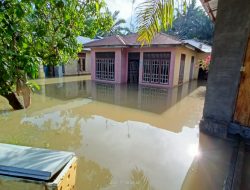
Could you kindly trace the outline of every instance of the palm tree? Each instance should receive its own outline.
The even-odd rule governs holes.
[[[198,6],[196,6],[196,0],[191,0],[190,4],[188,5],[186,10],[186,14],[182,15],[183,14],[177,14],[177,15],[173,22],[173,27],[168,30],[167,32],[168,34],[176,36],[181,39],[196,39],[205,43],[211,44],[212,42],[213,31],[214,27],[212,22],[202,9]]]
[[[120,12],[121,11],[115,11],[113,14],[110,12],[108,13],[112,14],[113,21],[113,24],[109,32],[105,32],[105,33],[99,35],[106,37],[106,36],[119,35],[123,35],[130,32],[128,27],[122,26],[122,25],[126,24],[126,23],[125,19],[119,19],[118,16]]]
[[[179,12],[185,12],[186,8],[187,0],[147,0],[139,5],[136,10],[137,18],[138,29],[138,33],[139,35],[138,40],[142,45],[146,43],[150,43],[156,34],[161,31],[169,29],[172,25],[174,18],[175,11],[175,7],[178,7]]]

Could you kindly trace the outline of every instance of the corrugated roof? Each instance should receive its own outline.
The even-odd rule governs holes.
[[[77,39],[77,43],[79,44],[83,44],[88,43],[92,41],[93,41],[93,40],[87,37],[79,36],[75,39]]]
[[[138,46],[142,45],[137,41],[138,35],[136,34],[129,34],[131,35],[123,36],[119,36],[119,35],[107,37],[103,39],[100,40],[87,43],[83,46],[87,47],[125,47]],[[166,34],[160,33],[158,34],[157,34],[153,40],[150,45],[179,45],[183,43],[182,41],[172,36]]]
[[[211,53],[212,49],[212,47],[206,44],[200,42],[193,39],[188,39],[190,40],[183,40],[184,42],[198,49],[203,52],[207,53]]]

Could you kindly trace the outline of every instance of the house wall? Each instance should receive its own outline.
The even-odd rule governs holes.
[[[86,52],[86,58],[85,56],[86,65],[85,70],[86,68],[86,73],[89,73],[90,75],[91,71],[91,52],[89,51],[90,52]]]
[[[194,66],[193,79],[198,79],[198,75],[199,69],[197,65],[198,60],[206,58],[211,53],[200,53],[194,50],[190,49],[186,47],[177,47],[176,50],[175,64],[174,73],[173,86],[177,86],[178,85],[179,77],[179,73],[181,57],[181,54],[185,54],[186,55],[184,71],[184,76],[183,83],[188,82],[189,80],[190,71],[191,63],[191,57],[194,56]]]
[[[172,87],[173,85],[173,77],[175,61],[175,47],[169,48],[155,48],[146,47],[142,48],[128,48],[127,50],[128,54],[130,52],[138,52],[140,53],[140,57],[139,74],[139,84],[144,85],[151,86],[162,87],[166,88],[167,87]],[[144,83],[142,79],[143,75],[143,53],[146,52],[170,52],[171,54],[170,66],[169,79],[169,84],[163,85],[165,84],[158,84]],[[128,58],[126,61],[126,66],[128,66]],[[128,76],[126,74],[126,82]],[[128,70],[127,68],[126,70]]]
[[[89,52],[84,52],[86,53],[85,62],[86,66],[85,64],[85,71],[81,72],[78,71],[78,59],[70,59],[68,63],[64,65],[65,71],[64,76],[77,75],[86,74],[90,74],[91,72],[91,53]]]
[[[140,53],[139,74],[139,84],[144,85],[160,87],[172,87],[178,85],[179,72],[180,64],[180,57],[182,53],[186,54],[185,69],[184,78],[184,82],[189,82],[189,76],[191,61],[191,56],[195,56],[194,70],[193,79],[198,79],[198,67],[195,67],[197,60],[206,55],[199,55],[196,51],[183,47],[154,48],[148,47],[142,48],[93,48],[91,52],[91,76],[92,80],[99,81],[103,81],[96,79],[95,62],[95,52],[115,52],[115,81],[104,81],[108,83],[127,83],[128,77],[128,53],[132,52],[136,52]],[[142,79],[143,73],[143,52],[170,52],[171,54],[170,66],[169,79],[169,84],[163,85],[165,84],[158,84],[144,83]]]
[[[107,81],[105,80],[105,82],[110,83],[124,83],[126,82],[125,78],[125,74],[123,73],[122,73],[125,69],[126,71],[126,66],[127,65],[123,64],[126,58],[124,57],[125,51],[124,49],[120,48],[92,48],[91,53],[91,79],[97,81],[104,81],[104,80],[100,80],[96,79],[96,64],[95,53],[98,52],[115,52],[115,80],[113,81]],[[123,54],[123,58],[122,56]]]
[[[66,76],[69,75],[75,75],[79,74],[77,72],[77,66],[78,60],[72,59],[70,59],[68,63],[64,65],[65,71],[64,75]]]

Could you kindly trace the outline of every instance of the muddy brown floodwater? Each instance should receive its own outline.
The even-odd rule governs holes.
[[[40,91],[33,94],[31,108],[19,111],[12,111],[5,99],[0,97],[0,142],[53,149],[71,151],[75,152],[78,158],[76,190],[146,190],[151,189],[158,190],[201,189],[200,182],[207,189],[220,189],[224,181],[230,157],[231,149],[224,141],[214,140],[210,137],[199,134],[198,125],[202,115],[205,91],[205,87],[198,85],[197,81],[187,83],[180,87],[167,90],[163,89],[131,85],[115,85],[91,82],[87,76],[82,77],[70,77],[58,79],[41,79],[36,82],[41,85]],[[214,172],[215,180],[201,182],[209,171]],[[199,167],[199,164],[206,167]],[[203,146],[205,151],[202,151]]]

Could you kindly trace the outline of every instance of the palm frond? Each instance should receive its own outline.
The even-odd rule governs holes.
[[[117,19],[120,12],[121,11],[115,11],[112,15],[113,20],[116,20]]]
[[[146,44],[150,44],[153,39],[157,33],[158,33],[162,30],[167,30],[170,26],[171,28],[174,18],[174,17],[175,0],[147,0],[139,5],[136,9],[137,22],[138,28],[138,34],[139,36],[137,40],[143,45]],[[186,0],[179,0],[185,4]]]
[[[118,26],[122,24],[125,24],[126,22],[126,20],[124,19],[120,19],[116,20],[113,26],[114,27]]]

